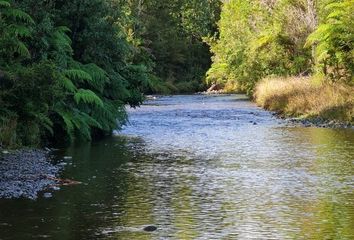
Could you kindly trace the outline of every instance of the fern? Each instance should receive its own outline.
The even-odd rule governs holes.
[[[30,53],[26,45],[23,43],[21,38],[30,37],[31,35],[31,30],[28,25],[34,25],[34,20],[26,13],[18,9],[12,8],[10,3],[7,1],[0,0],[0,22],[1,20],[0,29],[1,34],[0,39],[0,43],[12,52],[4,50],[0,50],[0,53],[4,51],[5,58],[4,56],[5,62],[9,62],[16,58],[14,53],[18,53],[19,57],[30,58]]]
[[[53,129],[53,122],[51,120],[46,114],[42,113],[37,113],[35,114],[35,118],[36,118],[39,125],[43,127],[52,135],[54,134]]]
[[[91,78],[87,83],[91,86],[97,90],[102,93],[105,85],[109,80],[107,76],[108,75],[103,69],[99,67],[95,64],[91,63],[91,64],[82,65],[81,68],[83,70],[89,74],[90,74]]]
[[[93,118],[86,113],[83,112],[76,108],[70,108],[65,106],[65,105],[61,103],[56,105],[54,109],[57,114],[62,118],[64,123],[64,127],[68,135],[71,139],[71,140],[74,139],[75,133],[77,133],[83,136],[88,140],[92,139],[91,138],[91,128],[94,127],[101,128],[101,125]]]
[[[78,104],[81,102],[97,105],[101,107],[103,107],[103,103],[101,99],[92,91],[87,89],[80,89],[75,93],[74,98],[77,104]]]
[[[71,46],[72,42],[70,38],[67,34],[68,33],[71,31],[70,29],[64,26],[59,26],[58,28],[57,26],[51,36],[50,41],[51,45],[57,50],[64,50],[68,52],[72,52],[72,50]]]
[[[92,127],[96,127],[100,128],[101,126],[97,121],[87,114],[83,112],[79,111],[75,110],[77,111],[74,111],[72,116],[71,121],[73,125],[78,131],[80,134],[84,136],[87,140],[91,140],[91,129]]]
[[[59,78],[59,83],[63,88],[69,92],[74,93],[72,92],[76,92],[77,88],[76,87],[70,79],[63,75]]]
[[[7,9],[3,9],[2,12],[3,15],[9,18],[13,18],[24,22],[30,24],[35,24],[35,23],[31,16],[26,13],[23,11],[18,9],[10,8],[5,8]]]
[[[92,80],[92,79],[91,75],[84,71],[79,69],[69,69],[71,70],[66,70],[64,71],[64,75],[69,78],[73,81],[78,82],[88,81],[91,82]]]
[[[331,74],[335,79],[339,79],[343,77],[350,81],[354,70],[352,65],[353,59],[353,54],[354,32],[352,26],[354,21],[352,15],[354,8],[354,0],[344,0],[337,2],[332,2],[326,5],[325,10],[328,12],[324,22],[308,37],[304,47],[316,46],[316,56],[319,61],[333,68],[335,70]],[[339,72],[346,72],[345,76]],[[340,71],[341,68],[345,71]]]
[[[12,34],[18,37],[29,37],[31,36],[31,32],[29,28],[25,26],[16,24],[12,24],[8,26],[7,31]]]
[[[104,105],[103,107],[95,107],[95,108],[92,113],[92,117],[98,122],[101,124],[102,130],[104,130],[108,132],[114,129],[118,128],[125,123],[127,119],[127,115],[125,111],[124,103],[120,101],[111,101],[107,99],[103,101]]]
[[[69,112],[58,112],[59,114],[62,118],[65,124],[66,130],[69,136],[73,137],[73,134],[75,127],[72,121],[71,113]]]
[[[1,0],[0,3],[0,7],[9,7],[12,5],[7,1]]]
[[[14,46],[13,51],[18,53],[19,55],[23,57],[28,58],[30,57],[30,53],[27,47],[24,43],[19,41],[19,42]]]

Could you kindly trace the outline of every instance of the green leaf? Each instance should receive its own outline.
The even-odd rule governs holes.
[[[31,24],[35,24],[34,20],[32,19],[30,15],[29,15],[23,11],[18,9],[14,9],[13,8],[9,9],[4,9],[2,12],[3,15],[8,17],[15,18],[21,21]]]
[[[7,1],[2,1],[4,0],[0,1],[0,7],[9,7],[12,5]]]
[[[86,72],[82,70],[76,69],[71,69],[69,70],[65,70],[64,72],[65,76],[66,76],[72,80],[75,80],[79,82],[88,81],[92,82],[92,78],[91,75]]]
[[[60,82],[60,85],[70,92],[74,92],[78,89],[76,87],[70,79],[64,76],[63,75],[60,79],[59,84]]]
[[[15,35],[19,37],[30,37],[31,35],[30,29],[28,27],[21,25],[12,24],[7,28],[9,28],[9,32],[11,32]]]
[[[103,107],[103,103],[102,101],[93,91],[85,89],[79,89],[75,95],[74,94],[74,98],[77,104],[78,104],[81,102],[93,104]]]
[[[17,46],[15,46],[14,51],[18,53],[19,53],[19,55],[26,58],[30,58],[30,53],[26,45],[22,42],[17,42]]]

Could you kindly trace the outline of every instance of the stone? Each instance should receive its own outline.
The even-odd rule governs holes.
[[[43,197],[46,198],[51,198],[52,197],[52,193],[47,192],[43,194]]]
[[[143,228],[143,230],[148,232],[152,232],[157,230],[157,227],[155,226],[147,226]]]

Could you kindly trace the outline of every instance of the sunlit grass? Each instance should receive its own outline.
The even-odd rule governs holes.
[[[309,77],[293,77],[291,78],[268,78],[264,79],[257,84],[254,95],[255,100],[258,105],[272,111],[276,111],[288,116],[307,117],[319,117],[328,120],[336,120],[353,122],[354,110],[354,87],[349,86],[337,83],[333,84],[324,82],[317,78]]]

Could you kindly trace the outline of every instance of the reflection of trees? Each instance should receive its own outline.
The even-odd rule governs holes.
[[[208,161],[192,160],[167,155],[161,156],[145,156],[125,147],[121,142],[116,149],[100,144],[81,151],[76,148],[73,153],[83,159],[79,166],[82,170],[67,173],[67,177],[75,176],[82,181],[89,176],[96,175],[96,170],[106,177],[95,179],[95,186],[90,185],[89,192],[81,191],[83,199],[72,199],[76,205],[68,208],[72,216],[72,223],[68,224],[63,221],[61,226],[68,228],[81,220],[82,226],[94,228],[108,226],[113,229],[123,226],[136,228],[119,230],[111,235],[120,239],[149,239],[155,236],[171,237],[177,239],[191,239],[207,237],[206,233],[212,233],[224,231],[228,234],[237,233],[246,234],[250,231],[258,231],[259,235],[270,233],[275,230],[274,236],[305,239],[346,239],[353,235],[354,211],[350,205],[353,201],[353,196],[350,192],[349,178],[353,175],[353,135],[350,131],[310,128],[287,128],[275,142],[265,143],[274,146],[274,151],[269,152],[264,150],[256,152],[257,159],[251,158],[241,163],[236,155],[234,161],[221,163],[217,159]],[[105,204],[103,215],[91,219],[75,210],[78,206],[82,209],[87,203],[100,201]],[[153,235],[138,231],[142,226],[150,224],[160,226],[160,230]],[[241,165],[245,165],[252,169],[248,172],[258,172],[259,176],[252,175],[253,180],[241,177],[242,172]],[[129,167],[125,166],[115,174],[110,173],[117,165],[117,161],[130,162]],[[229,173],[236,171],[235,179],[223,177],[222,171]],[[212,180],[221,185],[212,185]],[[274,196],[268,195],[275,189]],[[215,180],[209,173],[215,173]],[[277,175],[275,170],[283,171]],[[273,197],[278,200],[267,199]],[[98,207],[97,212],[103,210]]]
[[[149,239],[154,238],[191,239],[202,238],[217,239],[221,236],[231,239],[254,237],[272,237],[296,239],[354,239],[354,210],[352,206],[354,199],[352,185],[354,150],[354,131],[310,128],[278,128],[272,130],[269,137],[267,130],[263,132],[257,146],[257,151],[245,148],[241,140],[239,146],[235,146],[234,154],[221,155],[220,159],[193,159],[170,155],[166,152],[157,156],[149,154],[144,156],[142,149],[133,149],[144,144],[118,138],[72,147],[64,154],[73,156],[73,166],[67,166],[63,177],[83,181],[82,185],[67,187],[56,193],[53,199],[30,203],[21,207],[15,204],[10,206],[13,215],[22,216],[21,227],[17,227],[20,236],[21,229],[35,233],[50,233],[55,239],[89,239],[102,230],[112,230],[110,237],[118,239]],[[149,224],[158,226],[159,230],[152,234],[141,231],[142,227]],[[232,153],[227,145],[225,152]],[[38,225],[36,230],[30,228],[34,225]],[[23,211],[32,207],[32,212]],[[21,222],[17,218],[13,222]]]
[[[191,186],[184,185],[177,187],[175,194],[177,196],[173,198],[173,202],[171,207],[173,208],[173,224],[176,228],[175,239],[183,239],[188,240],[197,238],[199,234],[196,228],[198,223],[194,216],[199,206],[194,206],[192,202],[191,197],[193,195],[192,191]]]
[[[129,172],[120,171],[119,167],[129,161],[131,156],[127,154],[128,150],[125,146],[125,141],[117,138],[94,143],[82,144],[69,148],[65,154],[73,157],[72,166],[67,166],[63,177],[77,180],[83,182],[83,184],[76,186],[64,188],[59,192],[55,193],[53,212],[50,214],[56,220],[46,226],[58,235],[58,239],[88,239],[100,232],[100,230],[112,225],[117,226],[121,226],[121,222],[115,222],[115,220],[120,221],[119,217],[121,214],[122,209],[117,209],[116,206],[121,206],[126,200],[129,187],[128,182],[131,177]],[[56,232],[56,228],[61,229]]]
[[[345,195],[338,196],[336,200],[337,201],[333,201],[333,195],[326,195],[323,199],[319,199],[311,204],[307,206],[303,209],[306,213],[308,217],[300,218],[299,221],[301,229],[300,236],[302,236],[306,239],[316,239],[320,240],[327,239],[354,239],[354,217],[354,209],[352,205],[354,197],[353,193]]]
[[[354,239],[354,209],[352,206],[354,202],[354,196],[352,188],[352,177],[354,174],[354,167],[353,163],[354,155],[354,131],[348,130],[332,129],[310,128],[288,128],[287,131],[291,132],[293,143],[305,146],[303,152],[310,151],[312,154],[308,156],[304,155],[303,162],[307,161],[307,170],[313,176],[317,178],[316,186],[313,186],[313,201],[305,201],[301,204],[294,204],[294,211],[298,212],[298,221],[300,230],[300,239]]]

